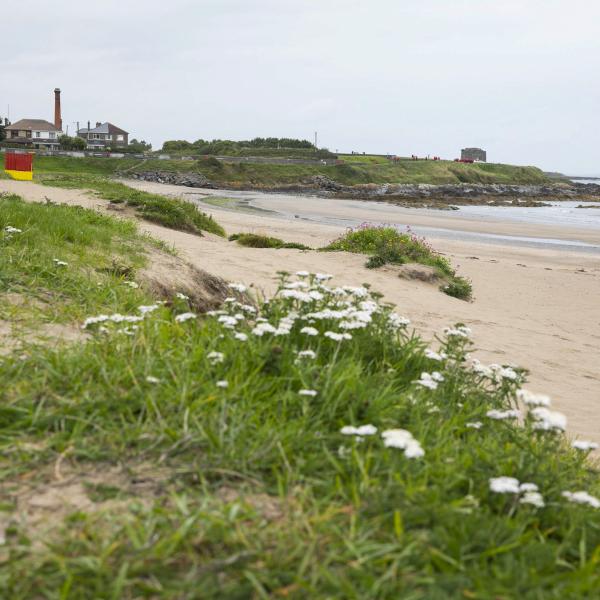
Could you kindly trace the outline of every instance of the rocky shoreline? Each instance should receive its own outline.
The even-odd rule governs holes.
[[[486,205],[543,206],[549,201],[566,200],[575,200],[585,202],[600,202],[600,184],[563,183],[536,185],[484,184],[472,183],[450,184],[365,184],[350,186],[343,185],[325,176],[318,175],[307,178],[297,184],[266,187],[258,185],[235,186],[212,182],[200,173],[181,173],[161,171],[128,173],[128,176],[141,180],[196,188],[213,189],[257,190],[269,192],[321,195],[329,197],[390,202],[394,204],[411,207],[431,207],[445,209],[452,209],[453,205],[482,204]]]

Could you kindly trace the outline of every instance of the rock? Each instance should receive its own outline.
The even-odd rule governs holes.
[[[307,183],[311,184],[323,190],[330,191],[339,191],[344,187],[338,183],[326,176],[322,175],[315,175],[307,179]]]
[[[132,173],[131,176],[136,179],[153,182],[170,184],[196,188],[207,188],[214,189],[216,186],[202,174],[198,173],[184,173],[155,171],[142,172]]]

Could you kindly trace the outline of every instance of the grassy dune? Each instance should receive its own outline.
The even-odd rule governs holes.
[[[282,276],[280,293],[268,302],[240,300],[241,286],[219,314],[193,316],[183,297],[156,306],[144,290],[127,285],[122,274],[97,269],[113,263],[113,255],[142,261],[146,241],[127,223],[62,206],[30,206],[12,197],[0,199],[0,297],[16,292],[44,298],[48,308],[37,317],[70,320],[79,328],[84,317],[118,314],[135,318],[135,323],[113,318],[88,322],[89,340],[67,346],[29,344],[0,358],[0,525],[4,543],[0,545],[0,591],[11,600],[38,598],[461,598],[593,598],[600,586],[600,500],[597,468],[564,441],[561,416],[524,408],[522,424],[509,417],[526,374],[518,369],[473,363],[467,329],[459,326],[446,331],[432,350],[391,309],[363,287],[331,288],[325,278]],[[51,502],[52,494],[77,489],[76,499]],[[546,402],[542,397],[524,395],[530,403]],[[29,519],[17,517],[28,506]]]
[[[404,160],[393,163],[379,157],[352,157],[368,164],[349,163],[328,166],[318,165],[281,165],[250,163],[235,164],[211,160],[164,160],[108,159],[94,158],[80,159],[60,157],[36,157],[35,168],[38,173],[83,173],[108,176],[120,172],[150,171],[193,172],[203,174],[215,183],[242,187],[246,185],[261,186],[291,185],[300,183],[307,178],[316,175],[324,175],[342,184],[349,185],[376,183],[427,183],[434,184],[457,183],[489,183],[522,184],[557,183],[550,179],[538,168],[496,164],[466,164],[449,161],[420,161]]]

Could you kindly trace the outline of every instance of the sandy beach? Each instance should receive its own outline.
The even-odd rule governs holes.
[[[366,269],[364,256],[341,253],[320,253],[315,251],[248,249],[213,235],[196,236],[144,222],[140,225],[144,231],[173,245],[182,256],[197,266],[232,281],[240,281],[268,292],[274,290],[276,271],[306,270],[332,273],[336,284],[369,284],[397,306],[398,312],[409,318],[418,331],[430,339],[448,325],[461,321],[472,328],[477,357],[483,361],[514,364],[530,369],[528,389],[551,395],[554,407],[567,415],[569,435],[600,442],[600,370],[598,366],[600,343],[600,255],[575,246],[568,250],[543,244],[531,246],[507,243],[495,244],[432,235],[428,236],[435,248],[450,258],[459,271],[473,281],[474,302],[467,302],[448,297],[431,284],[399,278],[397,268]],[[202,208],[224,226],[228,234],[239,232],[263,233],[315,247],[323,246],[344,231],[344,222],[353,220],[402,223],[413,226],[465,232],[567,241],[600,246],[600,230],[594,228],[512,222],[495,219],[468,218],[449,213],[401,209],[388,205],[298,197],[295,206],[296,219],[289,214],[289,199],[273,196],[252,203],[246,210],[235,210],[202,203]],[[16,193],[31,201],[50,200],[105,210],[107,203],[82,191],[51,188],[32,183],[1,180],[0,191]],[[135,181],[128,184],[140,189],[192,199],[187,188]],[[213,190],[207,196],[231,196],[229,192]]]

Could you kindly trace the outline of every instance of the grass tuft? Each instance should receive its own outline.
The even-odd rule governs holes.
[[[242,246],[254,248],[268,248],[279,249],[284,248],[304,250],[310,250],[311,248],[301,243],[295,242],[286,242],[278,238],[257,234],[239,233],[230,235],[228,239],[231,241],[235,241]]]

